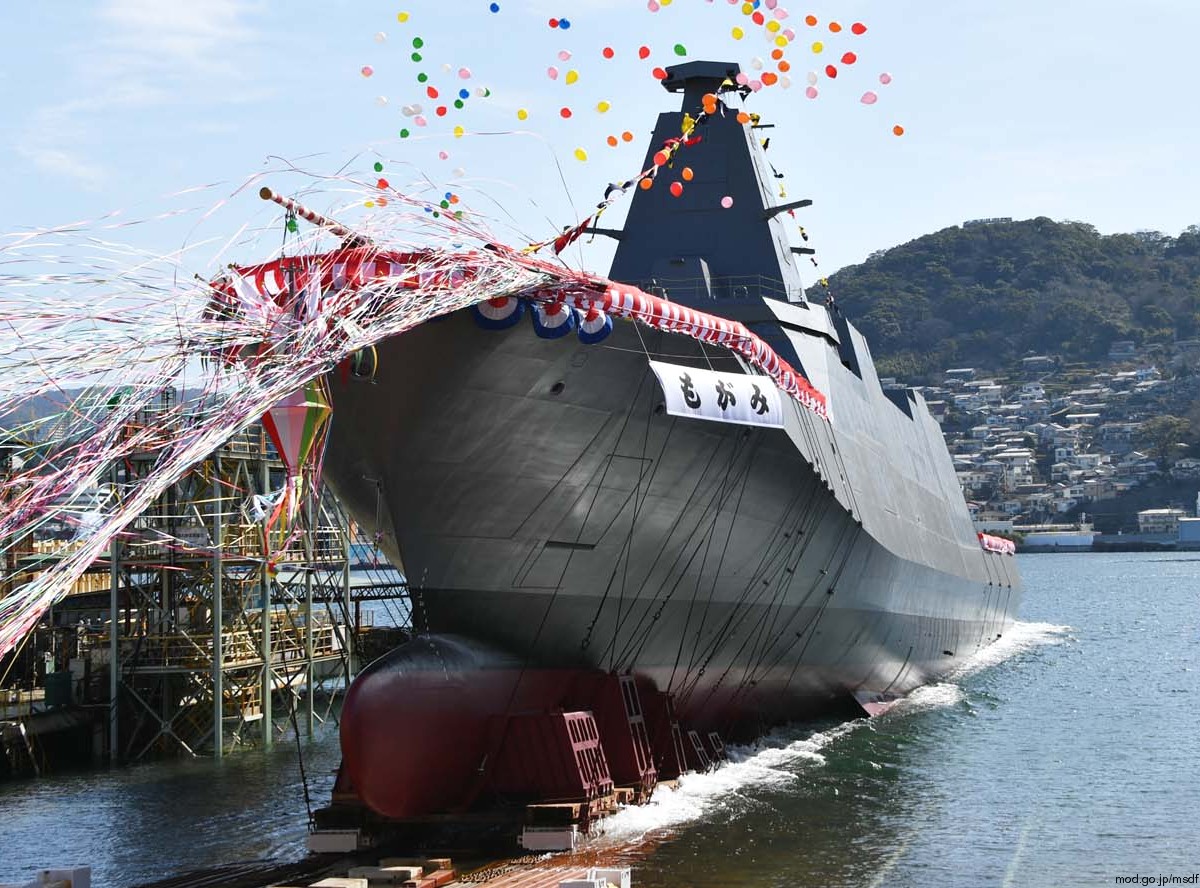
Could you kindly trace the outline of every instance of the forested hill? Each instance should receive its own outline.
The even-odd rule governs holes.
[[[1024,221],[977,223],[943,230],[871,256],[865,263],[838,271],[829,281],[838,304],[866,335],[882,375],[914,381],[947,367],[968,366],[997,369],[1030,354],[1055,354],[1070,362],[1104,359],[1113,340],[1135,340],[1140,345],[1200,337],[1200,227],[1192,226],[1177,238],[1146,232],[1102,236],[1090,225],[1039,218]]]

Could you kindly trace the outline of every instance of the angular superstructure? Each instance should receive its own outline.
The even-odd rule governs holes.
[[[745,324],[826,396],[827,418],[783,397],[783,427],[765,428],[671,415],[649,361],[735,374],[753,371],[734,351],[620,320],[600,343],[525,322],[490,330],[464,311],[381,344],[375,384],[332,378],[335,416],[325,470],[341,499],[409,577],[418,628],[430,634],[363,672],[347,700],[343,724],[343,783],[378,813],[398,818],[468,806],[487,795],[487,762],[497,757],[496,721],[540,711],[599,710],[601,676],[633,678],[647,726],[702,738],[742,739],[853,698],[870,711],[953,668],[1001,635],[1012,622],[1022,591],[1013,558],[980,547],[941,435],[918,392],[882,390],[867,343],[835,306],[807,300],[800,278],[801,251],[790,247],[782,220],[806,201],[776,205],[776,181],[761,144],[771,131],[740,122],[726,103],[704,116],[650,189],[635,188],[609,277],[683,305]],[[684,114],[696,118],[704,95],[725,89],[737,66],[698,62],[671,68],[664,86],[683,95],[683,111],[660,115],[646,161],[688,129]],[[667,736],[650,737],[656,755],[692,758]],[[453,752],[431,739],[442,719],[458,736]],[[668,189],[685,165],[693,171],[678,197]],[[412,738],[415,719],[431,728]]]

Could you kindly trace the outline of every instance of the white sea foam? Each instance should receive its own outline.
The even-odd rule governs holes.
[[[791,726],[772,732],[751,746],[731,746],[728,751],[729,761],[712,773],[683,775],[674,790],[660,788],[646,805],[629,807],[604,820],[590,843],[599,846],[629,846],[699,819],[717,807],[743,798],[743,792],[756,788],[782,788],[798,780],[798,767],[807,764],[818,767],[825,763],[824,750],[839,739],[868,725],[868,719],[856,719],[816,733],[806,726]],[[917,688],[890,710],[893,717],[957,705],[967,697],[958,681],[1019,654],[1043,645],[1059,643],[1067,638],[1071,627],[1041,623],[1015,623],[1003,637],[956,670],[950,680]]]
[[[999,664],[1014,656],[1039,647],[1061,643],[1069,638],[1071,626],[1032,622],[1016,622],[999,640],[988,646],[955,670],[949,679],[957,681]]]
[[[865,724],[865,719],[859,719],[819,732],[797,726],[772,732],[752,746],[731,746],[728,750],[728,762],[708,774],[686,774],[681,777],[676,788],[658,790],[647,805],[626,808],[604,821],[600,833],[592,840],[601,844],[636,844],[648,836],[698,819],[713,808],[737,798],[747,789],[785,787],[798,778],[791,766],[807,762],[817,766],[826,762],[821,750],[838,739]]]

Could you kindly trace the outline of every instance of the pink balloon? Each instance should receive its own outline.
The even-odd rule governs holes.
[[[464,67],[459,69],[458,74],[459,78],[465,80],[470,79],[472,75],[470,69]]]
[[[734,202],[733,198],[730,196],[724,196],[721,200],[721,206],[726,209],[732,208]]]
[[[878,99],[878,97],[876,93],[872,91],[867,91],[861,96],[860,102],[866,105],[872,105],[876,103]]]
[[[750,81],[748,85],[749,85],[753,92],[758,92],[763,88],[763,84],[761,80],[755,79]]]
[[[440,151],[438,156],[442,160],[448,160],[449,156],[448,152],[444,151]]]
[[[805,93],[806,97],[810,99],[815,99],[818,97],[819,93],[818,89],[814,86],[811,85],[806,88]]]
[[[884,85],[889,85],[892,81],[892,77],[890,73],[884,72],[879,75],[879,82]]]
[[[749,76],[744,72],[739,72],[736,76],[736,82],[740,85],[747,85],[749,82]]]
[[[423,127],[427,125],[427,121],[424,116],[418,115],[413,119],[415,124],[418,126]]]
[[[559,73],[557,67],[552,66],[547,69],[547,73],[548,77],[552,80],[557,80]]]
[[[572,56],[571,52],[567,50],[561,50],[558,54],[558,58],[563,61],[568,61]]]

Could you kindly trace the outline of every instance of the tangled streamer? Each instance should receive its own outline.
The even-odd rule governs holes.
[[[738,353],[806,408],[824,416],[824,397],[747,328],[501,245],[475,216],[431,212],[432,204],[395,189],[359,232],[263,191],[287,210],[284,247],[264,263],[221,267],[218,260],[230,254],[271,255],[263,243],[279,232],[276,222],[257,230],[243,224],[228,242],[209,241],[166,255],[150,255],[100,238],[101,224],[34,232],[0,238],[0,429],[0,452],[8,464],[0,489],[0,656],[6,654],[158,497],[195,465],[273,407],[364,349],[435,318],[485,301],[515,298],[600,311],[724,346]],[[75,538],[55,552],[19,562],[22,544],[54,524],[70,526]],[[24,416],[38,398],[58,396],[62,408],[42,419]],[[135,456],[152,467],[139,478],[114,470]],[[213,250],[204,275],[189,275],[185,269],[205,249]],[[345,180],[352,186],[352,206],[380,187]],[[165,536],[147,542],[183,546],[184,541]],[[298,233],[296,215],[317,225]]]

